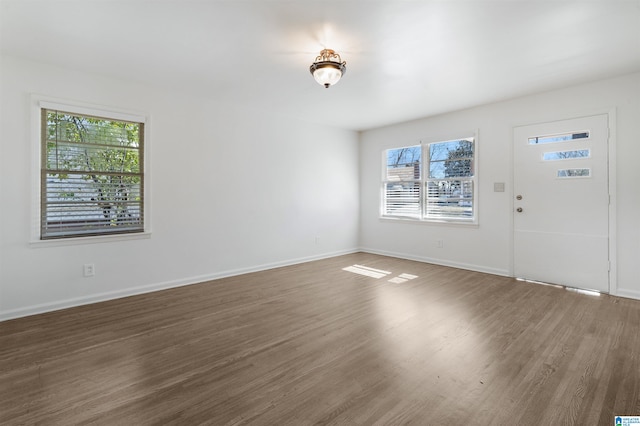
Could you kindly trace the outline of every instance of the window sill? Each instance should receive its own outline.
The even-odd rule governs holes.
[[[408,223],[424,225],[446,226],[461,227],[478,228],[479,226],[478,222],[476,221],[449,220],[435,219],[425,220],[402,217],[380,216],[379,220],[383,222]]]
[[[59,239],[39,240],[33,240],[29,242],[29,246],[33,248],[40,248],[51,247],[68,246],[90,244],[108,243],[125,241],[145,239],[151,238],[151,232],[140,232],[142,233],[137,233],[113,235],[108,235],[84,237],[63,238]]]

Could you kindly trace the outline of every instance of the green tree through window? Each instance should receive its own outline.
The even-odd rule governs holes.
[[[121,233],[140,232],[144,231],[143,202],[144,179],[143,156],[144,123],[88,116],[65,112],[42,109],[43,136],[41,238],[45,239]]]

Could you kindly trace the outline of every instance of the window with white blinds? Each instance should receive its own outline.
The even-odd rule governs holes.
[[[392,149],[386,151],[386,166],[383,192],[384,194],[383,209],[384,215],[414,218],[419,219],[422,215],[422,185],[421,181],[422,155],[422,146],[414,146]]]
[[[384,155],[384,165],[382,196],[382,216],[430,221],[451,221],[474,222],[476,217],[476,208],[475,137],[469,137],[460,139],[427,143],[419,145],[385,150]]]
[[[86,115],[54,109],[41,108],[41,153],[40,236],[41,240],[63,238],[144,232],[144,123],[111,118]]]

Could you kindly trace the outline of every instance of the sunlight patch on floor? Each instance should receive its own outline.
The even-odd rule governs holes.
[[[554,287],[562,289],[580,294],[592,296],[599,296],[602,294],[598,291],[582,289],[570,287],[557,284],[547,283],[539,281],[526,279],[522,278],[517,278],[515,280],[530,283]]]
[[[400,284],[416,278],[418,277],[418,276],[410,274],[404,273],[398,276],[393,278],[387,281],[398,284]]]
[[[346,271],[379,279],[391,274],[391,272],[372,268],[356,264],[342,269],[342,270]]]
[[[577,293],[585,295],[594,296],[599,296],[602,294],[601,293],[597,291],[580,289],[574,288],[566,287],[566,290]]]
[[[517,281],[520,281],[534,284],[547,286],[559,288],[563,288],[563,286],[561,285],[543,282],[541,281],[532,280],[523,278],[516,278]]]
[[[373,268],[361,265],[354,264],[354,265],[343,268],[342,270],[378,279],[386,277],[392,274],[392,272]],[[406,273],[403,273],[399,275],[388,280],[388,282],[400,284],[416,278],[419,276]]]

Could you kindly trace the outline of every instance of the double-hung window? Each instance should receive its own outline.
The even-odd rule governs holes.
[[[41,104],[40,195],[40,240],[63,238],[134,233],[144,232],[144,118],[119,114],[101,113],[79,113],[71,107]]]
[[[428,221],[475,222],[477,215],[476,207],[477,205],[475,136],[458,139],[426,143],[418,145],[389,149],[384,152],[381,217],[410,219]]]

